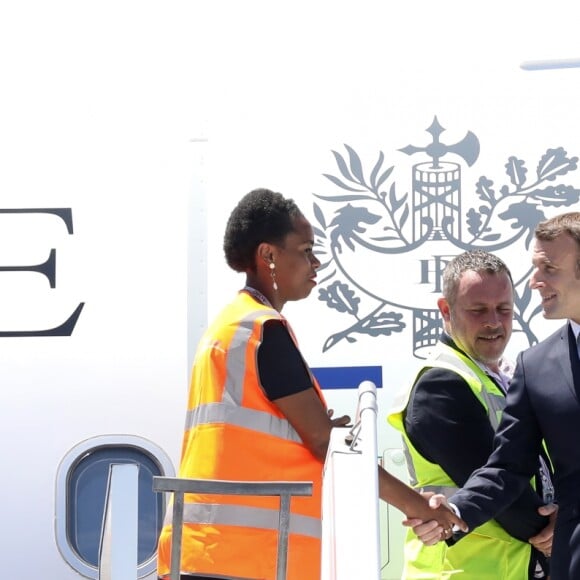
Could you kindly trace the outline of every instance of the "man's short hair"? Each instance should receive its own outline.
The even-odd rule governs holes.
[[[567,234],[575,240],[575,241],[580,252],[580,212],[570,212],[558,215],[540,222],[536,227],[535,232],[535,236],[538,240],[547,241],[551,241],[563,234]]]
[[[562,235],[567,234],[576,242],[577,253],[576,266],[576,277],[580,277],[580,212],[570,212],[561,214],[540,222],[536,227],[535,234],[536,239],[543,241],[551,241]]]
[[[455,302],[459,284],[462,274],[467,271],[484,272],[491,274],[497,274],[506,273],[508,276],[513,287],[513,282],[511,274],[507,266],[501,259],[494,255],[483,250],[471,250],[463,253],[453,258],[446,266],[443,272],[443,295],[451,307]]]

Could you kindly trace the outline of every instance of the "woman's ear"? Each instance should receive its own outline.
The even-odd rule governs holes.
[[[257,260],[263,263],[267,266],[274,261],[274,253],[272,245],[267,243],[263,243],[258,246],[256,254]]]

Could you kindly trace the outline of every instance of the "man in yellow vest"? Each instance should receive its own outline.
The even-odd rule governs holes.
[[[401,397],[389,417],[389,422],[402,433],[411,483],[416,488],[449,496],[465,483],[472,471],[484,465],[492,450],[494,434],[500,420],[511,371],[502,356],[512,332],[514,290],[510,271],[499,258],[481,250],[460,254],[448,264],[443,275],[443,296],[437,301],[444,323],[444,331],[430,358],[419,371],[413,384]],[[523,580],[548,577],[548,561],[542,552],[549,553],[554,525],[547,516],[553,508],[541,507],[553,500],[548,457],[540,457],[537,477],[518,499],[495,519],[479,527],[456,544],[442,542],[426,547],[409,528],[405,548],[404,579],[425,579],[445,578],[483,580]]]

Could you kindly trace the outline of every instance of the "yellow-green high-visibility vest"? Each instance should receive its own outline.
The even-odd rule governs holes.
[[[474,530],[455,545],[449,547],[446,543],[440,542],[433,546],[425,546],[409,528],[406,537],[403,580],[436,580],[449,578],[471,580],[528,580],[528,571],[532,545],[513,538],[493,519]],[[448,498],[458,489],[455,483],[439,465],[428,460],[419,453],[408,437],[404,427],[403,413],[407,406],[412,388],[424,371],[429,368],[440,368],[449,370],[461,376],[485,409],[493,429],[497,429],[505,403],[505,395],[475,362],[459,351],[439,342],[431,357],[419,371],[411,387],[400,395],[388,417],[388,422],[402,434],[411,485],[415,488],[445,494]]]

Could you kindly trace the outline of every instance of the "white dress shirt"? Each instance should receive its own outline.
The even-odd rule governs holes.
[[[580,333],[580,324],[572,320],[570,320],[571,327],[573,332],[576,339],[577,347],[579,356],[580,358],[580,343],[579,339]]]

